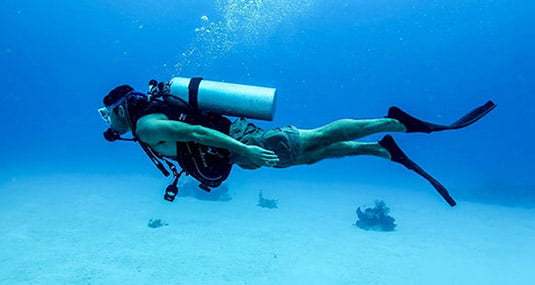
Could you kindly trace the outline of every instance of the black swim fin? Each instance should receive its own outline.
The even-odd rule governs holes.
[[[458,129],[466,127],[476,122],[496,107],[495,103],[489,100],[487,103],[471,111],[455,122],[449,125],[439,125],[423,121],[408,114],[397,107],[391,107],[386,118],[392,118],[401,122],[406,128],[408,133],[415,132],[420,132],[429,133],[437,131]]]
[[[439,182],[426,172],[406,155],[399,147],[394,140],[391,135],[387,135],[379,141],[380,145],[387,149],[391,156],[391,160],[395,162],[399,163],[412,170],[430,182],[431,184],[437,191],[446,201],[452,208],[456,203],[450,195],[445,187]]]

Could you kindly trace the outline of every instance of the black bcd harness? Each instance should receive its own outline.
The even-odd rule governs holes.
[[[126,106],[127,114],[134,138],[133,140],[139,143],[143,150],[163,175],[167,177],[172,173],[174,178],[172,183],[167,186],[164,197],[165,200],[173,202],[178,193],[178,180],[184,172],[200,182],[199,188],[210,193],[211,188],[217,187],[228,178],[232,167],[227,150],[204,145],[192,142],[176,142],[177,157],[172,158],[163,156],[155,151],[147,144],[139,140],[135,132],[136,123],[138,118],[151,113],[164,113],[169,119],[183,122],[194,125],[200,125],[229,135],[230,120],[218,114],[203,111],[198,108],[197,98],[199,85],[203,78],[191,78],[188,88],[188,102],[171,94],[169,85],[152,79],[149,83],[150,88],[148,94],[134,93],[127,98]],[[171,159],[179,163],[181,170],[179,171]]]

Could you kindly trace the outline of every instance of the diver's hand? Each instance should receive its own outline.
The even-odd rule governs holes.
[[[259,167],[262,166],[266,166],[270,167],[274,166],[278,163],[279,159],[273,151],[262,148],[258,146],[252,145],[247,145],[246,152],[246,156],[254,165]]]

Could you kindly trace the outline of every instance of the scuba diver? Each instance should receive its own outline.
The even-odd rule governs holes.
[[[245,119],[250,118],[272,120],[275,103],[275,88],[269,88],[209,81],[198,78],[188,78],[176,77],[165,83],[151,80],[147,94],[135,90],[127,85],[117,86],[103,98],[104,107],[98,109],[101,116],[109,125],[109,129],[103,134],[108,141],[125,140],[138,142],[144,151],[165,176],[173,174],[174,180],[166,189],[164,198],[172,202],[178,193],[177,181],[184,172],[200,182],[199,187],[206,191],[218,186],[229,176],[233,163],[244,169],[256,169],[262,167],[284,168],[297,165],[312,164],[324,159],[360,155],[371,155],[384,158],[398,163],[417,173],[429,182],[451,207],[457,205],[446,188],[409,158],[388,134],[376,142],[358,142],[354,140],[373,134],[387,132],[416,133],[427,133],[464,128],[476,122],[497,106],[491,100],[468,113],[450,125],[442,125],[426,122],[408,114],[397,107],[391,107],[385,117],[374,119],[341,119],[314,129],[299,129],[293,126],[263,130]],[[223,115],[230,115],[239,117],[232,122]],[[120,137],[130,131],[133,138]],[[174,163],[178,163],[182,170],[178,171]]]

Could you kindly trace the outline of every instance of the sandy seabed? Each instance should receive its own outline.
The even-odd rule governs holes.
[[[307,181],[273,181],[269,183],[228,181],[232,200],[224,202],[204,201],[184,196],[171,203],[162,200],[162,193],[167,181],[145,176],[89,175],[78,174],[7,178],[0,186],[0,284],[302,284],[533,284],[535,274],[535,209],[523,209],[461,201],[457,207],[450,208],[430,189],[417,189],[413,191],[370,185]],[[372,206],[375,199],[384,199],[398,225],[395,232],[365,231],[353,225],[356,220],[355,208],[363,205]],[[279,209],[267,209],[256,206],[260,189],[266,197],[279,199]],[[148,219],[161,219],[169,225],[154,229],[147,226]]]

